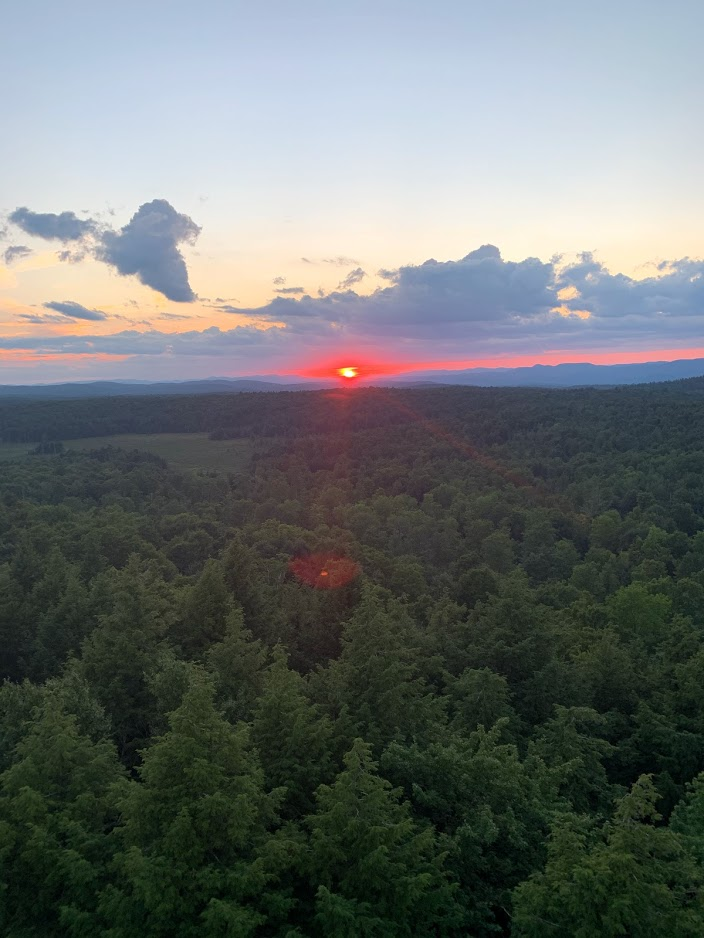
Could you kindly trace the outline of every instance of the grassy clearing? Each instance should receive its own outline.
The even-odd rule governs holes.
[[[206,469],[237,472],[246,469],[251,455],[251,444],[249,440],[210,440],[207,433],[131,434],[88,438],[64,441],[65,449],[92,449],[110,445],[126,449],[137,449],[153,453],[165,459],[173,468],[181,470]],[[27,458],[29,450],[36,444],[0,443],[0,460]]]

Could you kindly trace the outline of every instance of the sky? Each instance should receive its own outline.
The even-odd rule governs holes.
[[[427,368],[589,361],[606,362],[704,357],[704,187],[701,174],[704,4],[697,0],[594,0],[589,5],[553,0],[421,0],[298,1],[128,0],[111,5],[79,0],[27,0],[4,9],[3,155],[0,176],[0,384],[122,378],[150,380],[269,374],[313,375],[350,363],[381,373]]]

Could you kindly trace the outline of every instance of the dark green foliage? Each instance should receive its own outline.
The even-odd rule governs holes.
[[[545,871],[534,875],[515,890],[514,934],[539,938],[570,936],[576,938],[615,938],[624,934],[636,938],[694,938],[704,932],[704,884],[701,868],[687,847],[684,837],[672,830],[653,825],[660,817],[655,809],[657,793],[649,776],[642,776],[618,804],[613,819],[597,830],[583,818],[569,816],[557,822],[548,847],[548,859]]]
[[[14,763],[0,778],[0,859],[3,890],[0,900],[0,918],[3,934],[29,936],[81,936],[90,932],[101,890],[107,885],[112,844],[108,833],[116,818],[116,786],[125,780],[113,746],[106,741],[94,742],[77,730],[76,721],[51,697],[34,712],[33,728],[17,746]]]
[[[312,834],[306,865],[311,882],[316,889],[312,933],[324,938],[331,935],[350,936],[426,936],[451,933],[452,927],[462,924],[459,904],[443,870],[443,859],[431,828],[419,828],[412,818],[409,805],[399,800],[400,792],[379,776],[368,745],[358,738],[344,760],[344,768],[332,786],[322,786],[317,793],[318,810],[307,822]]]
[[[14,938],[224,938],[337,938],[538,936],[542,938],[677,938],[704,934],[704,396],[697,381],[610,390],[360,389],[349,395],[294,393],[0,404],[0,436],[21,446],[21,459],[1,463],[0,508],[0,932]],[[69,440],[113,433],[196,432],[192,447],[216,428],[251,453],[225,472],[174,472],[159,456],[109,447],[79,453]],[[58,436],[67,441],[63,452],[41,443]]]
[[[117,936],[184,936],[230,934],[255,935],[260,924],[285,912],[289,903],[275,890],[281,864],[296,852],[294,841],[288,850],[276,849],[275,834],[266,835],[276,823],[278,798],[264,792],[263,775],[244,723],[233,728],[213,707],[213,688],[203,677],[195,675],[178,709],[170,716],[170,729],[151,746],[139,771],[141,784],[131,784],[120,803],[121,821],[115,835],[120,846],[114,862],[117,876],[115,885],[106,891],[101,905]]]

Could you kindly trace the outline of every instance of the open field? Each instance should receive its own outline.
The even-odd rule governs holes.
[[[173,468],[181,470],[206,469],[225,471],[241,471],[247,466],[251,451],[250,440],[210,440],[207,433],[166,433],[162,434],[132,434],[64,440],[65,449],[94,449],[110,445],[126,449],[138,449],[153,453],[165,459]],[[28,452],[37,444],[17,443],[0,443],[0,460],[27,458]]]

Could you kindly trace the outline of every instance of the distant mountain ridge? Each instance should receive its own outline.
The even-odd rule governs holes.
[[[513,368],[469,369],[458,371],[422,371],[407,376],[407,380],[458,385],[524,387],[568,387],[633,384],[676,380],[704,375],[704,358],[624,364],[600,365],[589,363],[565,363],[554,365],[537,365]]]
[[[255,379],[244,378],[240,379],[208,379],[174,382],[162,382],[102,381],[39,385],[0,385],[0,398],[35,399],[68,399],[121,396],[147,396],[189,394],[231,393],[260,391],[265,392],[295,390],[310,390],[329,386],[319,382],[282,383]]]
[[[410,386],[461,385],[485,387],[528,387],[561,388],[588,386],[609,386],[669,381],[704,376],[704,358],[629,364],[599,365],[588,363],[569,363],[511,368],[478,368],[462,370],[420,371],[362,381],[363,385],[406,387]],[[95,397],[290,391],[325,389],[336,386],[337,382],[305,379],[292,375],[268,375],[263,377],[217,378],[164,382],[122,380],[33,385],[0,385],[0,399],[70,399]]]

